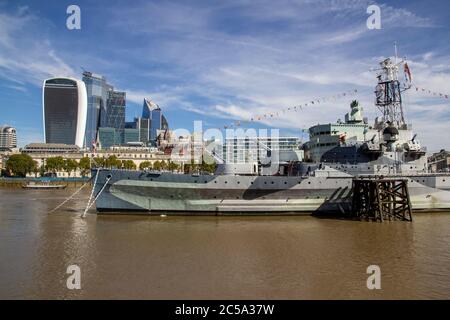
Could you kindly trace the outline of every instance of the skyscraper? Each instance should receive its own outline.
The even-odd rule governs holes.
[[[0,127],[0,151],[8,151],[17,147],[17,142],[16,129],[10,126],[6,125]]]
[[[147,118],[135,118],[136,126],[136,127],[139,131],[139,141],[142,142],[147,146],[150,140],[151,124],[151,120]]]
[[[76,145],[82,147],[85,134],[87,109],[87,97],[85,84],[79,80],[71,78],[52,78],[44,81],[43,86],[43,116],[44,138],[46,143],[59,143]]]
[[[89,148],[93,144],[99,142],[102,147],[105,147],[123,143],[124,136],[125,120],[126,92],[115,91],[112,85],[108,84],[105,77],[89,72],[83,72],[83,81],[86,83],[88,99],[88,112],[86,134],[86,144]],[[100,136],[99,128],[102,128]],[[114,141],[111,141],[112,137],[114,137]]]
[[[119,143],[116,142],[119,140],[117,136],[118,132],[115,128],[109,127],[100,127],[98,130],[99,139],[100,147],[103,148],[109,148]]]
[[[123,143],[123,137],[125,125],[125,116],[126,92],[120,92],[112,90],[108,90],[108,95],[106,111],[106,116],[104,122],[101,126],[102,127],[114,128],[116,131],[116,139],[115,144],[119,144]]]
[[[143,109],[142,114],[142,118],[149,119],[151,120],[151,123],[149,140],[153,142],[157,139],[158,130],[168,129],[168,124],[166,118],[162,114],[162,110],[158,105],[147,99],[144,99]]]
[[[107,105],[108,91],[113,88],[108,84],[103,76],[85,71],[83,74],[83,81],[86,85],[88,105],[87,108],[87,112],[86,133],[84,142],[86,147],[90,147],[97,142],[98,128],[102,126],[102,124],[106,123]]]

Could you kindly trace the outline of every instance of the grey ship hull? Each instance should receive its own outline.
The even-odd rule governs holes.
[[[138,171],[116,170],[102,170],[98,174],[98,180],[95,186],[95,195],[104,187],[96,202],[98,212],[121,213],[128,212],[148,214],[157,214],[161,213],[179,215],[237,215],[241,214],[270,215],[304,215],[314,213],[330,213],[341,212],[349,206],[351,201],[350,195],[353,177],[320,177],[268,176],[190,175],[167,173],[153,173]],[[408,176],[409,186],[412,208],[416,211],[450,210],[450,176],[432,174]],[[108,176],[109,181],[105,187]]]

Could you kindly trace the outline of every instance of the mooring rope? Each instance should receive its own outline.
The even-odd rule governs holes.
[[[95,191],[95,187],[97,183],[100,170],[100,168],[99,168],[96,173],[94,182],[89,199],[88,200],[87,206],[82,216],[84,218],[92,200]]]
[[[89,200],[88,205],[85,210],[82,216],[83,219],[86,216],[87,212],[97,200],[106,187],[110,180],[111,180],[112,176],[109,176],[100,190],[93,201],[92,202],[90,201]],[[92,197],[95,189],[96,181],[94,184],[93,191],[91,194]],[[92,199],[91,197],[90,200]],[[96,180],[97,182],[97,179]]]
[[[92,180],[92,176],[87,182],[83,184],[80,188],[69,197],[56,207],[50,211],[48,212],[51,213],[52,213],[61,207],[66,203],[69,201],[77,194],[87,185],[90,184],[88,183]]]

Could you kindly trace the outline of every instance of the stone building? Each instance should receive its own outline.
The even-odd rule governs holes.
[[[450,152],[449,152],[445,150],[440,150],[442,151],[432,154],[428,159],[428,166],[430,171],[433,172],[449,172],[450,170]]]

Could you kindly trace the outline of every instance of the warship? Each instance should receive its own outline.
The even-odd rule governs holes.
[[[411,75],[406,61],[388,58],[381,62],[377,74],[377,83],[375,91],[375,105],[380,113],[371,126],[363,114],[363,109],[357,101],[353,101],[344,121],[328,124],[320,124],[309,128],[309,141],[301,145],[298,150],[285,150],[257,142],[259,148],[267,154],[253,163],[234,163],[219,161],[215,174],[183,174],[167,172],[137,171],[118,169],[93,168],[95,202],[97,211],[111,213],[138,212],[146,214],[201,215],[295,215],[340,212],[351,204],[352,182],[355,178],[381,177],[407,180],[412,211],[450,210],[450,174],[428,172],[426,150],[420,143],[410,124],[405,123],[402,94],[411,87]],[[399,81],[399,70],[402,66],[405,74],[405,81]],[[213,152],[213,158],[221,159]]]

